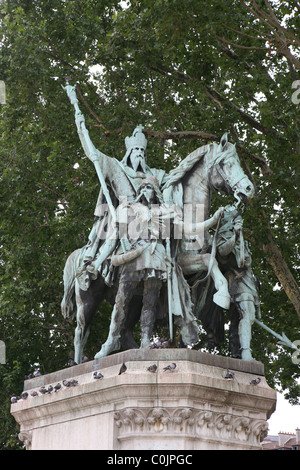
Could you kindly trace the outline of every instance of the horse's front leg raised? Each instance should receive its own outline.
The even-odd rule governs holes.
[[[210,254],[201,254],[185,252],[179,255],[178,261],[183,271],[184,275],[189,275],[198,273],[208,271],[210,260]],[[216,260],[214,260],[211,270],[210,274],[214,282],[217,291],[213,297],[213,301],[219,306],[225,309],[229,309],[230,305],[230,295],[228,289],[228,283],[226,279],[220,270],[218,264]]]

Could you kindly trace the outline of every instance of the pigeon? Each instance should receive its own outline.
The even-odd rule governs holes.
[[[11,403],[13,404],[18,402],[18,399],[16,395],[12,395],[11,398]]]
[[[171,364],[164,368],[163,370],[165,371],[169,370],[170,371],[174,371],[176,367],[176,363],[171,363]]]
[[[89,362],[89,358],[87,356],[83,356],[82,359],[82,363],[84,363]]]
[[[227,369],[227,372],[224,378],[227,380],[233,380],[235,375],[235,373],[230,371]]]
[[[147,368],[147,369],[149,372],[154,373],[157,371],[157,365],[155,364],[152,365]]]
[[[126,363],[123,363],[119,371],[119,374],[117,375],[120,375],[126,372],[127,368],[128,367],[124,364]]]
[[[93,378],[96,379],[102,379],[104,377],[102,373],[100,372],[95,371],[93,374]]]
[[[29,374],[27,377],[25,374],[24,380],[28,380],[34,378],[34,374]]]
[[[61,385],[62,384],[58,383],[54,386],[54,391],[57,392],[60,388],[61,390]]]
[[[71,382],[65,379],[63,381],[63,385],[66,387],[70,387],[71,386]]]
[[[70,359],[68,362],[68,366],[72,367],[73,366],[77,365],[77,364],[74,360]]]
[[[47,394],[48,392],[50,394],[53,390],[53,386],[51,385],[50,384],[47,390]]]
[[[25,376],[24,380],[27,380],[32,379],[36,377],[42,376],[41,372],[37,369],[32,373],[31,373],[27,376]]]
[[[170,344],[170,340],[165,340],[162,338],[159,339],[159,340],[153,343],[150,347],[150,349],[163,349],[168,348]]]
[[[73,378],[70,382],[70,385],[73,386],[77,386],[78,385],[78,381],[74,379]]]
[[[28,397],[28,393],[26,392],[22,392],[22,394],[20,396],[21,399],[26,400]]]
[[[35,391],[33,391],[29,394],[33,397],[38,396],[38,392],[34,390]]]
[[[43,386],[39,389],[39,392],[42,394],[46,394],[47,393],[47,389]]]
[[[253,385],[258,385],[261,381],[261,379],[260,378],[256,378],[256,379],[251,380],[250,384]]]

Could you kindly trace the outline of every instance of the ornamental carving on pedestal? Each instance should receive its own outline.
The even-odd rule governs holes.
[[[19,440],[23,442],[26,448],[26,450],[31,450],[32,440],[32,431],[23,431],[25,432],[20,432],[18,436]]]
[[[168,409],[160,407],[150,408],[130,408],[120,411],[115,412],[114,417],[116,426],[119,430],[118,437],[122,437],[126,435],[136,435],[142,433],[165,433],[169,435],[178,435],[182,434],[194,437],[240,442],[246,442],[250,444],[257,445],[262,441],[267,434],[268,426],[266,421],[259,419],[252,419],[247,417],[211,411],[201,411],[186,407],[184,408]]]

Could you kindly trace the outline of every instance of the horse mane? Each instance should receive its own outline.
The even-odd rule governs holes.
[[[193,168],[195,164],[199,162],[209,150],[211,144],[208,144],[198,148],[188,155],[178,166],[178,167],[170,171],[168,175],[165,178],[163,189],[164,191],[172,185],[174,185],[180,181],[183,177],[186,174]]]

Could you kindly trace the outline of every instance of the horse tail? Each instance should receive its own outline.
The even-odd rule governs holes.
[[[61,310],[63,317],[67,319],[69,318],[73,319],[76,314],[75,286],[76,272],[76,262],[80,253],[80,248],[71,253],[66,262],[63,273],[64,291],[64,295],[61,304]]]

